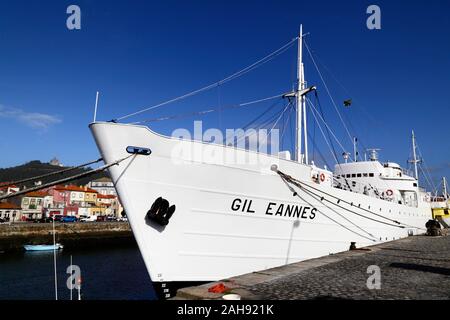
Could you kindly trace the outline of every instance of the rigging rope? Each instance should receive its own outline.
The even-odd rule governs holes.
[[[326,192],[313,187],[294,178],[293,177],[282,172],[277,169],[276,172],[281,177],[289,181],[296,186],[301,189],[305,191],[306,189],[301,186],[305,186],[322,193],[330,197],[338,200],[338,203],[336,204],[324,198],[323,196],[317,195],[327,201],[343,209],[355,214],[359,215],[359,214],[349,209],[339,206],[339,202],[343,202],[351,206],[379,217],[397,224],[397,225],[388,224],[388,225],[401,228],[408,227],[425,230],[424,228],[419,227],[406,224],[393,219],[391,219],[366,209],[359,206],[354,206],[353,204],[341,199]],[[375,220],[369,217],[361,215],[361,216],[366,218],[380,223],[387,224],[387,223],[377,220]],[[308,190],[309,192],[313,193],[312,191]]]
[[[221,80],[201,88],[169,100],[140,110],[118,118],[111,121],[116,122],[125,119],[163,106],[184,99],[202,92],[206,91],[224,84],[237,78],[247,73],[271,60],[284,52],[293,45],[295,41],[297,41],[298,37],[296,37],[278,49],[266,56],[252,64],[229,76]]]
[[[424,174],[424,176],[428,182],[428,183],[431,189],[432,188],[435,193],[437,192],[437,188],[429,172],[428,167],[425,163],[425,160],[422,153],[418,143],[416,142],[417,150],[418,150],[420,157],[421,161],[423,164],[425,168],[425,170],[423,169],[421,164],[419,162],[419,167],[421,167]],[[428,174],[428,179],[427,177]],[[429,177],[429,182],[428,180]],[[426,169],[426,173],[425,171]]]
[[[304,41],[305,45],[305,46],[314,65],[316,70],[317,71],[322,82],[323,83],[327,93],[328,94],[337,113],[350,139],[350,141],[353,141],[352,135],[350,133],[341,115],[335,102],[327,85],[324,79],[320,70],[317,65],[315,60],[306,41]]]
[[[342,224],[336,220],[327,215],[321,210],[316,210],[319,212],[324,216],[338,225],[351,232],[359,236],[369,240],[375,242],[375,240],[366,236],[363,235],[353,230]],[[311,206],[314,207],[311,203],[302,197],[289,185],[287,181],[285,181],[283,176],[280,175],[281,178],[285,183],[291,191],[296,196]],[[367,233],[368,232],[364,230],[364,232],[366,232]]]
[[[313,115],[316,119],[314,112],[316,112],[323,122],[328,130],[328,133],[332,132],[331,133],[343,151],[346,152],[345,150],[325,120],[322,111],[322,115],[319,114],[317,110],[314,106],[312,102],[307,97],[307,101],[311,107],[313,111]],[[330,139],[329,137],[332,148],[331,152],[333,153],[338,165],[341,170],[342,173],[343,171],[341,165],[337,157],[331,138]],[[370,161],[371,164],[375,171],[378,171],[378,169],[373,161]],[[389,189],[389,185],[382,178],[381,180],[384,185],[385,185],[386,189]],[[343,178],[350,189],[351,190],[350,186],[345,176],[343,176]],[[356,161],[356,159],[352,159],[352,158],[353,157],[349,156],[351,160]],[[319,107],[321,107],[319,100],[317,98],[318,104],[319,102]]]
[[[340,163],[339,162],[336,155],[333,151],[333,149],[330,145],[327,138],[326,137],[321,125],[320,124],[314,112],[312,112],[312,114],[318,126],[320,131],[321,131],[323,137],[331,152],[336,162],[336,163]],[[307,102],[309,103],[309,101],[307,98]]]
[[[320,150],[317,145],[315,141],[316,140],[312,138],[310,133],[308,131],[308,136],[312,143],[315,150],[314,152],[317,152],[319,155],[324,165],[326,165],[327,168],[331,168],[331,167],[325,157]],[[314,162],[314,166],[315,165],[317,164]],[[314,158],[313,161],[314,161],[316,160]]]
[[[254,124],[266,115],[280,103],[282,101],[277,101],[266,109],[266,110],[248,123],[244,126],[243,126],[242,130],[245,132],[250,126]],[[264,126],[267,124],[272,122],[279,115],[281,111],[280,111],[272,115],[267,119],[263,122],[258,125],[254,128],[255,130]],[[229,140],[234,133],[232,133],[232,134],[225,137],[223,143],[227,144]],[[243,139],[242,138],[236,137],[237,138],[236,142],[237,142]],[[234,137],[236,136],[233,136],[233,145],[234,143]]]
[[[351,213],[366,219],[379,223],[387,225],[394,227],[401,228],[405,228],[402,226],[396,225],[382,221],[360,214],[354,211],[339,205],[339,204],[333,202],[312,192],[301,186],[297,186],[301,189],[307,193],[311,195],[311,194],[315,196],[321,198],[319,199],[330,203],[331,204],[336,206],[337,207],[347,211]]]
[[[319,117],[325,125],[328,130],[329,134],[330,132],[331,134],[343,151],[344,152],[346,152],[345,148],[342,145],[326,122],[323,117],[319,113],[312,103],[309,98],[306,98],[307,101],[314,112],[316,112]],[[332,151],[335,155],[335,158],[337,162],[339,162],[337,158],[336,151],[335,153],[334,147]]]
[[[334,100],[328,87],[320,70],[308,45],[306,41],[304,42],[305,46],[314,65],[316,70],[317,71],[322,82],[323,83],[328,95],[329,96],[336,111],[337,112],[342,124],[344,127],[350,139],[352,144],[353,144],[353,139],[342,117]],[[370,161],[375,170],[377,170],[376,166],[375,165],[372,161]],[[388,190],[389,187],[386,182],[382,180]],[[337,159],[337,162],[340,168],[340,163]],[[354,159],[355,162],[358,159]],[[348,122],[351,124],[349,120]],[[361,155],[360,158],[361,160]]]
[[[276,121],[268,133],[267,136],[268,137],[272,132],[275,127],[276,126],[283,115],[288,109],[292,104],[290,101],[285,108],[280,112],[271,117],[268,121],[266,121],[260,125],[255,128],[254,127],[254,132],[253,132],[247,136],[244,131],[244,135],[240,137],[237,137],[236,143],[237,142],[244,140],[242,139],[248,138],[256,134],[258,134],[258,131],[257,130],[264,126],[269,124],[278,116],[277,120]]]
[[[305,189],[300,186],[298,186],[299,188],[323,205],[341,217],[345,220],[349,222],[356,227],[370,236],[374,238],[375,238],[375,236],[369,232],[359,226],[355,223],[350,220],[343,215],[338,212],[325,204],[320,200],[323,199],[319,196]],[[354,212],[344,208],[341,209],[343,209],[351,212],[352,214]],[[377,220],[372,219],[375,221],[382,223],[384,223]],[[359,215],[365,218],[368,218],[365,216],[361,215]],[[354,213],[357,214],[358,215],[360,214]]]
[[[31,181],[37,181],[35,180],[55,175],[62,174],[68,172],[87,166],[93,164],[97,163],[103,160],[103,158],[99,158],[99,159],[82,164],[78,166],[65,169],[58,171],[45,174],[20,180],[12,182],[8,182],[7,184],[0,184],[0,187],[6,187],[14,185],[20,184]]]
[[[330,69],[324,63],[317,52],[314,52],[316,59],[317,62],[328,72],[331,77],[343,90],[347,96],[352,98],[352,101],[355,101],[356,99],[355,95],[350,93],[348,89],[342,84]],[[366,118],[372,122],[375,126],[379,126],[383,124],[376,120],[375,120],[371,114],[366,109],[363,104],[357,103],[360,108],[365,114]],[[361,140],[360,142],[365,150],[367,149],[363,142]],[[356,132],[355,128],[353,127],[351,122],[349,122],[350,125],[354,132]],[[357,107],[355,110],[359,110]],[[360,101],[358,98],[358,102]]]
[[[103,171],[107,169],[112,166],[117,165],[121,162],[131,157],[136,155],[132,154],[124,158],[118,160],[109,164],[105,164],[105,165],[99,168],[95,169],[79,174],[69,177],[55,181],[51,182],[35,187],[27,189],[6,195],[0,197],[0,201],[6,199],[16,197],[27,193],[36,191],[51,187],[56,185],[75,180],[95,174]]]
[[[293,103],[289,102],[278,118],[270,130],[268,134],[269,136],[273,130],[276,126],[281,118],[288,109],[288,108],[293,105],[291,104]]]
[[[285,119],[285,124],[281,127],[283,127],[280,140],[281,140],[281,148],[283,149],[283,140],[286,130],[286,129],[290,123],[291,115],[294,108],[290,108],[290,110],[287,115],[287,119]]]
[[[320,108],[321,110],[321,114],[318,112],[308,97],[307,100],[313,111],[312,113],[315,120],[323,136],[325,141],[329,147],[330,151],[334,157],[337,164],[342,172],[343,172],[341,164],[339,160],[338,159],[335,148],[330,136],[330,132],[338,143],[344,152],[345,154],[345,150],[328,125],[324,118],[324,114],[317,95],[316,96]],[[319,116],[325,125],[327,130],[328,136],[330,143],[328,143],[328,141],[316,116],[315,113]],[[343,177],[345,182],[349,190],[352,191],[352,188],[349,183],[346,177],[344,175]]]
[[[234,105],[225,106],[213,109],[211,109],[195,112],[178,115],[168,116],[158,118],[154,118],[141,121],[137,122],[132,123],[137,124],[141,123],[161,121],[170,120],[189,117],[199,115],[199,116],[211,113],[213,112],[244,107],[271,100],[282,97],[285,94],[280,94],[278,95],[277,95],[265,98]]]
[[[390,218],[388,218],[382,215],[361,207],[359,206],[354,206],[353,203],[350,203],[335,196],[331,195],[324,191],[320,190],[300,181],[291,177],[292,176],[286,175],[290,178],[288,179],[293,179],[296,183],[301,184],[319,192],[323,192],[322,193],[338,200],[338,203],[342,202],[366,212],[376,216],[392,222],[403,226],[404,227],[400,226],[392,225],[393,226],[402,228],[407,227],[409,227],[418,229],[427,230],[425,229],[420,227],[414,226],[404,223],[398,221]],[[350,211],[349,209],[344,208],[345,210]],[[356,214],[356,212],[352,211],[350,212],[352,212]],[[380,223],[384,223],[382,222],[380,221]],[[371,218],[366,217],[369,219]]]
[[[353,208],[353,204],[347,201],[343,200],[324,191],[316,188],[298,180],[278,170],[277,173],[284,176],[291,181],[296,183],[310,188],[318,192],[320,192],[326,195],[335,199],[339,200],[339,202],[342,202],[352,206]],[[371,211],[364,208],[359,207],[355,207],[357,208],[364,211],[379,217],[395,223],[398,224],[402,224],[396,220],[388,218],[384,216]]]

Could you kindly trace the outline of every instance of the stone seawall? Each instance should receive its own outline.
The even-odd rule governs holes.
[[[56,241],[63,244],[67,247],[82,247],[97,246],[101,244],[117,244],[132,243],[135,241],[128,222],[89,222],[85,223],[55,223]],[[52,223],[16,223],[12,224],[4,224],[0,225],[0,252],[23,250],[23,244],[48,244],[53,243]]]

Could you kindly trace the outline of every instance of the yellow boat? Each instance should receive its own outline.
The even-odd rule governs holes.
[[[446,228],[450,228],[450,201],[444,201],[436,201],[433,206],[432,210],[433,218],[437,220]]]

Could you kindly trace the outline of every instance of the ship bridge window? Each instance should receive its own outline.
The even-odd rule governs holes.
[[[413,186],[416,187],[417,187],[417,183],[413,183]]]
[[[351,176],[352,175],[348,174],[347,173],[346,178],[350,178]]]
[[[358,172],[357,177],[362,177],[362,175],[363,174],[359,173]]]
[[[364,172],[363,177],[368,177],[368,175],[369,174],[365,173]]]
[[[356,174],[352,174],[351,177],[354,178],[356,177]]]
[[[369,173],[369,177],[374,177],[374,173]]]

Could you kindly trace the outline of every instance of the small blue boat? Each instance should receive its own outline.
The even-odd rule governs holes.
[[[24,249],[27,251],[44,251],[59,250],[63,248],[63,245],[58,243],[54,245],[24,245]]]

